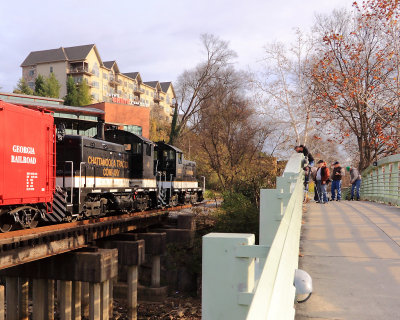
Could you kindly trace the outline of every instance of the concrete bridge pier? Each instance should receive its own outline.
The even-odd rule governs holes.
[[[89,283],[89,320],[104,320],[109,319],[109,280],[117,276],[118,254],[117,249],[105,249],[91,248],[90,251],[80,251],[67,253],[49,258],[25,264],[0,271],[0,275],[7,277],[6,285],[8,306],[7,311],[7,319],[22,319],[27,314],[28,288],[26,278],[33,279],[33,320],[43,320],[54,319],[54,280],[58,280],[58,299],[60,319],[71,320],[81,319],[82,282]],[[18,286],[17,275],[21,279]],[[20,293],[17,288],[21,288]]]
[[[7,320],[18,320],[19,315],[18,314],[18,277],[13,277],[7,276],[6,279],[6,301],[7,307],[6,316]],[[4,311],[4,305],[2,305],[3,309]]]
[[[32,300],[33,308],[33,320],[47,319],[48,320],[54,320],[54,280],[42,279],[33,279],[33,302]]]
[[[3,285],[0,285],[0,320],[5,320],[5,314],[4,310],[5,302],[5,289]]]
[[[150,287],[140,286],[138,291],[140,300],[149,301],[162,301],[166,299],[168,286],[161,286],[161,255],[164,255],[166,252],[166,232],[155,232],[153,233],[138,233],[137,235],[139,239],[143,239],[145,242],[145,247],[146,261],[150,262],[151,270],[151,274]]]
[[[116,284],[114,295],[127,301],[128,309],[128,319],[137,319],[137,299],[138,277],[138,266],[144,262],[145,254],[145,244],[144,240],[136,240],[136,236],[133,234],[122,234],[122,235],[115,237],[111,240],[106,241],[104,240],[98,242],[99,247],[114,248],[118,249],[119,255],[118,254],[119,270],[118,280],[121,281]]]

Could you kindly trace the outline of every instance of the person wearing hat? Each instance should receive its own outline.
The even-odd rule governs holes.
[[[361,176],[359,172],[356,168],[348,166],[346,169],[349,173],[350,171],[350,181],[352,185],[351,192],[351,196],[350,200],[354,200],[354,191],[356,191],[356,200],[360,200],[360,194],[359,192],[361,184]]]
[[[334,201],[336,197],[337,202],[341,200],[341,186],[342,178],[345,174],[344,168],[341,167],[339,162],[337,161],[333,163],[333,168],[331,176],[332,181],[331,190],[331,200]],[[336,195],[337,192],[337,197]]]
[[[324,160],[319,160],[317,164],[318,168],[316,174],[316,183],[317,187],[318,203],[326,203],[328,202],[327,195],[327,182],[329,178],[329,169],[325,164]]]

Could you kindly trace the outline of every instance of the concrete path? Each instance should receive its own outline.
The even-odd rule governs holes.
[[[296,305],[296,320],[313,319],[328,319],[383,320],[400,319],[400,208],[370,202],[358,201],[342,201],[325,204],[310,203],[304,217],[304,222],[302,230],[301,252],[304,256],[300,258],[300,268],[305,270],[312,276],[314,291],[310,299],[305,303]]]

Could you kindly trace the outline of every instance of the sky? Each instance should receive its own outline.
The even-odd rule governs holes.
[[[213,34],[230,43],[230,47],[238,54],[236,62],[239,69],[254,69],[263,55],[263,47],[270,42],[279,41],[289,44],[294,38],[294,30],[298,28],[307,32],[313,24],[316,13],[328,14],[335,8],[351,8],[354,0],[287,0],[283,1],[271,0],[203,0],[197,1],[185,0],[153,1],[121,0],[108,1],[98,0],[34,0],[0,0],[0,92],[11,92],[22,75],[20,65],[30,52],[35,51],[95,43],[103,61],[116,60],[121,72],[140,72],[143,81],[175,81],[184,70],[192,68],[204,58],[200,37],[203,33]]]

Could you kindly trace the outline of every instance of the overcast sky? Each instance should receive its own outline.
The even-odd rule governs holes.
[[[197,1],[171,0],[167,1],[155,0],[140,1],[132,0],[97,1],[87,0],[35,0],[0,0],[0,92],[11,92],[21,76],[20,64],[31,51],[50,49],[95,43],[103,61],[116,60],[121,72],[140,72],[144,81],[174,81],[183,70],[194,67],[202,58],[199,36],[203,33],[212,33],[229,42],[231,47],[238,54],[237,63],[240,68],[254,68],[258,60],[262,57],[264,45],[275,40],[291,42],[295,27],[307,31],[313,23],[315,13],[329,13],[335,8],[351,8],[352,0],[244,0],[203,0]]]

